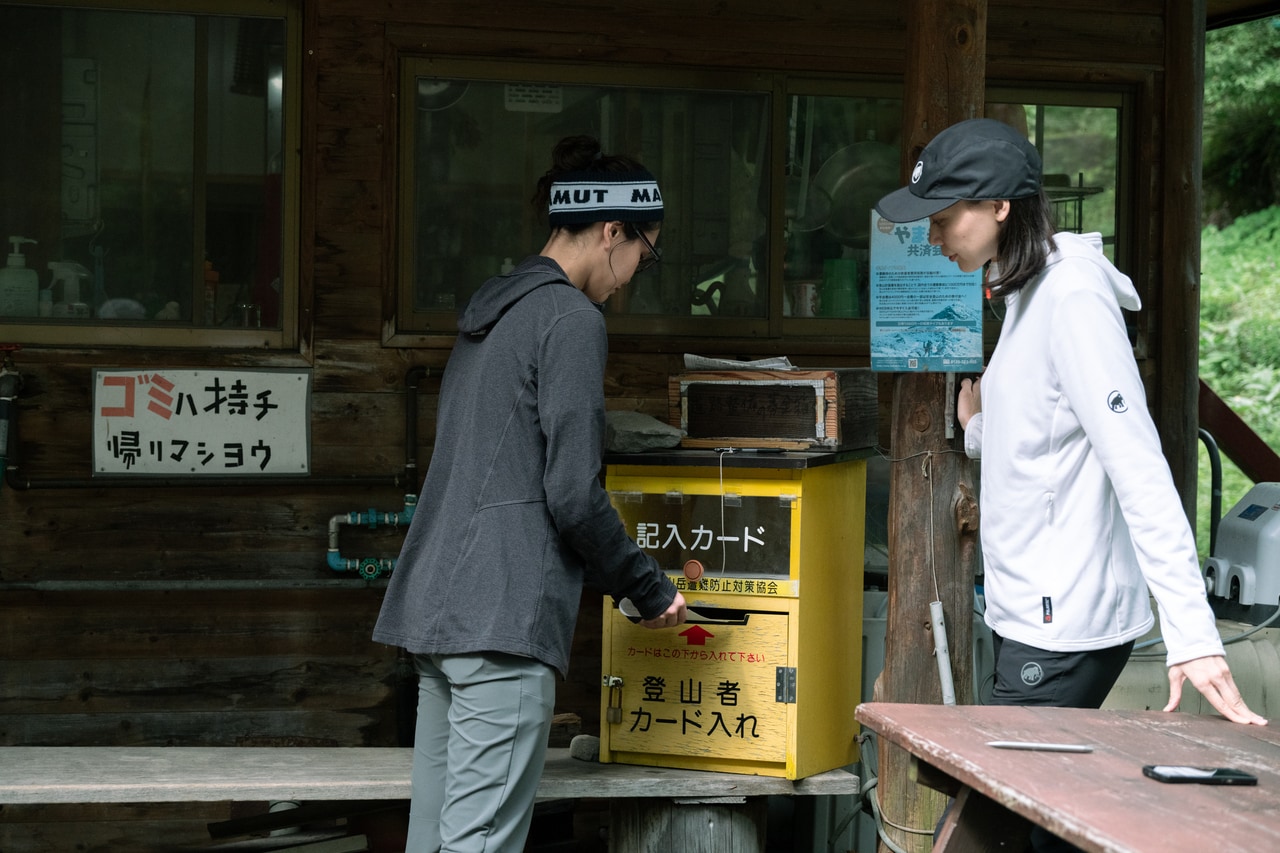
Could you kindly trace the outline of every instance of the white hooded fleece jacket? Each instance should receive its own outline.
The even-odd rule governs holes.
[[[1002,332],[981,384],[981,413],[970,419],[965,436],[966,453],[982,460],[980,507],[987,623],[1001,637],[1051,651],[1086,651],[1115,646],[1142,636],[1153,624],[1148,588],[1159,606],[1169,665],[1224,652],[1201,577],[1193,537],[1161,449],[1120,310],[1141,307],[1133,283],[1103,256],[1100,235],[1060,233],[1054,237],[1057,246],[1040,278],[1008,298]]]

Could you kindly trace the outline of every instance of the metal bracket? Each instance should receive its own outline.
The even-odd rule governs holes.
[[[957,402],[956,395],[956,374],[949,371],[946,375],[945,402],[945,437],[948,441],[952,440],[955,436]]]

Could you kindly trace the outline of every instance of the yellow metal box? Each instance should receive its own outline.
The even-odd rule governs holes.
[[[609,597],[604,600],[600,761],[734,772],[798,779],[857,761],[855,709],[860,697],[863,530],[865,510],[865,460],[861,454],[804,452],[759,453],[688,450],[656,455],[670,464],[607,464],[606,484],[615,507],[638,544],[657,559],[682,592],[695,616],[676,629],[649,630],[632,623]]]

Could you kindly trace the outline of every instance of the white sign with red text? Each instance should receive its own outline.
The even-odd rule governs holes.
[[[175,476],[295,476],[309,474],[310,371],[269,370],[145,369],[97,369],[93,376],[93,471],[94,475]]]

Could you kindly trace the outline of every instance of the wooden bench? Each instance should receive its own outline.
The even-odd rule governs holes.
[[[406,800],[410,797],[411,748],[77,747],[0,747],[0,804],[45,804],[217,802],[348,802]],[[538,790],[539,800],[609,799],[611,850],[626,853],[660,849],[757,853],[764,850],[767,796],[856,795],[860,779],[848,771],[837,769],[793,782],[782,778],[590,762],[570,758],[569,750],[552,748]]]

